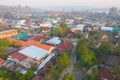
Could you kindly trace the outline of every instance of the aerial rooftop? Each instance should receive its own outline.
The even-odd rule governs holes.
[[[32,58],[35,59],[39,60],[45,57],[48,53],[49,52],[45,50],[35,46],[31,46],[27,47],[19,51],[19,53],[20,53],[27,56]]]

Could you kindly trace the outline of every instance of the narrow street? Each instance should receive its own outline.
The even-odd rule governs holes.
[[[60,79],[58,80],[62,80],[63,77],[68,73],[72,74],[75,78],[77,80],[84,80],[84,77],[82,73],[74,66],[75,60],[76,59],[75,56],[75,46],[72,50],[72,52],[70,56],[70,65],[66,68],[65,68],[61,74]]]

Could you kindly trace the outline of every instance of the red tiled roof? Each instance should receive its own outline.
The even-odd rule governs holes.
[[[58,44],[57,50],[67,51],[68,50],[72,49],[72,43],[70,42],[65,42],[63,43],[59,45]]]
[[[72,37],[74,35],[72,33],[68,33],[67,35],[68,37]]]
[[[27,20],[23,23],[27,25],[31,24],[31,20]]]
[[[108,80],[114,80],[113,76],[112,71],[106,68],[101,67],[99,71],[99,75],[98,73],[99,77],[101,77]]]
[[[14,59],[18,59],[16,60],[21,61],[27,58],[28,57],[22,54],[17,51],[17,52],[12,53],[9,57],[13,58]]]
[[[4,62],[4,61],[1,57],[0,60],[0,64]]]
[[[38,24],[42,22],[42,19],[39,19],[34,23]]]
[[[39,35],[41,36],[37,36],[33,38],[33,40],[38,41],[45,38],[44,37],[43,35]]]

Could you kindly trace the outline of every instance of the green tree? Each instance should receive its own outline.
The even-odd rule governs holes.
[[[120,66],[114,69],[113,70],[113,74],[115,78],[115,80],[120,80]]]
[[[63,22],[61,22],[60,25],[60,27],[65,28],[67,28],[67,25]]]
[[[98,76],[99,69],[97,68],[99,67],[95,67],[94,69],[93,67],[91,74],[90,73],[87,77],[88,80],[101,80]]]
[[[97,60],[93,52],[89,52],[88,54],[82,55],[81,59],[81,63],[84,65],[91,66],[97,63]]]
[[[81,32],[80,30],[76,30],[73,35],[74,37],[78,37]]]
[[[62,22],[60,25],[61,26],[56,27],[54,30],[54,34],[60,37],[65,37],[67,33],[68,29],[67,25],[66,24]]]
[[[63,36],[64,33],[61,27],[56,27],[54,31],[54,34],[58,36]]]
[[[85,55],[89,53],[89,50],[87,46],[85,45],[81,45],[80,48],[80,54],[81,54]]]
[[[0,76],[1,80],[19,80],[19,78],[15,76],[16,74],[16,73],[11,71],[7,69],[2,69],[1,67],[0,72]],[[20,77],[20,76],[19,75],[19,77]]]
[[[0,40],[0,57],[3,57],[1,58],[6,59],[8,55],[7,56],[6,50],[8,47],[12,45],[13,44],[6,40]]]
[[[110,54],[111,52],[110,44],[106,43],[102,43],[98,49],[98,53],[101,54]]]
[[[27,73],[23,74],[20,78],[20,80],[31,80],[35,75],[33,71],[34,70],[28,70]]]
[[[70,60],[67,54],[68,53],[62,53],[58,59],[57,62],[57,68],[58,66],[60,71],[67,67],[70,63]]]
[[[119,55],[120,57],[120,42],[119,40],[118,45],[116,48],[116,52],[118,56]]]
[[[0,50],[4,50],[9,47],[12,43],[8,42],[10,41],[4,40],[0,40]]]
[[[58,80],[58,79],[60,75],[60,74],[57,69],[56,70],[53,66],[49,71],[50,72],[46,73],[43,80]]]
[[[75,79],[69,72],[68,75],[67,73],[63,79],[64,80],[75,80]]]
[[[86,39],[82,38],[78,41],[76,48],[76,52],[75,50],[77,57],[77,59],[80,60],[82,54],[86,54],[90,52],[89,51],[85,42],[85,40]]]

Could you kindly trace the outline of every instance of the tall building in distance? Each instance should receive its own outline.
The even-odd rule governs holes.
[[[116,7],[112,7],[111,9],[110,7],[109,13],[109,17],[111,17],[113,19],[119,16],[119,11]]]

